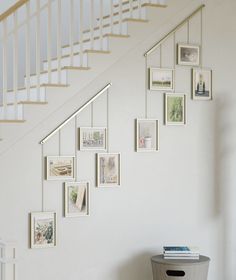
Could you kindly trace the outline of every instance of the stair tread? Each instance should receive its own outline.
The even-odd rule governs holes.
[[[48,104],[48,102],[40,101],[18,101],[16,104],[17,105],[44,105]],[[9,103],[7,103],[6,106],[15,106],[15,104],[16,103],[11,102]],[[4,105],[0,105],[0,108],[4,107]]]
[[[7,120],[3,119],[0,119],[0,123],[23,123],[27,121],[25,120],[19,120],[11,119]]]

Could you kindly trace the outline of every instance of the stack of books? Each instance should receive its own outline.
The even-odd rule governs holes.
[[[164,246],[163,249],[164,258],[167,259],[188,259],[195,260],[199,259],[199,251],[197,247],[183,246]]]

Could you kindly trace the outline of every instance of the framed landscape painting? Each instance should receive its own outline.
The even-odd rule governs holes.
[[[212,70],[206,69],[192,69],[192,98],[195,100],[211,100],[212,98]]]
[[[70,180],[74,179],[74,157],[72,156],[48,156],[46,159],[46,179],[49,180]]]
[[[56,245],[56,213],[52,212],[36,212],[30,214],[31,226],[31,248],[46,248],[55,247]]]
[[[120,164],[121,166],[120,158],[120,154],[118,153],[106,153],[102,154],[100,153],[98,154],[97,155],[97,186],[100,187],[113,187],[120,186]]]
[[[184,94],[176,94],[178,93],[168,94],[166,92],[165,97],[165,124],[168,125],[182,125],[186,124],[186,95]]]
[[[139,152],[149,152],[158,151],[159,147],[159,124],[158,120],[154,119],[136,119],[136,151]]]
[[[65,203],[65,217],[73,217],[88,216],[89,214],[89,183],[87,182],[69,182],[65,183],[64,193]]]
[[[177,51],[178,53],[177,58],[178,56],[178,61],[177,61],[179,65],[196,66],[198,66],[200,61],[200,46],[196,45],[182,44],[178,44],[177,47]]]
[[[95,151],[101,150],[105,150],[107,149],[106,145],[107,139],[107,129],[103,127],[81,127],[79,130],[79,147],[81,151],[92,151],[97,150]]]
[[[173,69],[157,68],[150,68],[149,71],[149,88],[150,90],[165,91],[173,91],[174,88],[173,83],[174,70]]]

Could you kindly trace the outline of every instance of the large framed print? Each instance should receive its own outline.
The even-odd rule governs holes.
[[[173,69],[159,68],[149,68],[149,88],[150,90],[165,91],[173,91],[174,87],[173,83],[174,79],[173,80],[174,75],[174,71]]]
[[[55,247],[56,245],[56,213],[54,212],[34,212],[30,214],[30,218],[31,224],[30,222],[31,232],[31,238],[30,245],[31,243],[31,248],[46,248]]]
[[[89,214],[89,182],[66,182],[64,188],[64,194],[65,202],[64,207],[65,213],[64,211],[65,217],[73,217],[88,216]]]
[[[104,127],[83,127],[79,128],[79,149],[82,151],[93,151],[104,150],[104,152],[107,148],[107,129]]]
[[[46,158],[46,179],[49,180],[73,180],[74,178],[74,163],[75,157],[73,156],[49,156],[47,157]]]
[[[155,119],[136,119],[136,151],[139,152],[149,152],[158,151],[159,149],[159,121]]]
[[[97,186],[100,187],[113,187],[120,186],[120,174],[121,166],[120,153],[98,153],[97,156]]]
[[[212,98],[212,70],[208,69],[192,69],[192,98],[195,100],[211,100]]]
[[[184,94],[175,93],[169,94],[171,93],[166,93],[165,96],[165,124],[168,125],[182,125],[186,124],[186,95]]]
[[[200,46],[198,45],[180,44],[178,44],[177,47],[177,58],[178,58],[177,62],[179,65],[194,66],[198,66],[200,62]]]

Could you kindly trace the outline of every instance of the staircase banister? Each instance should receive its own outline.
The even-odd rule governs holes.
[[[0,16],[0,22],[1,22],[5,19],[11,15],[17,10],[25,4],[31,0],[20,0],[13,5],[7,10],[3,13]]]

